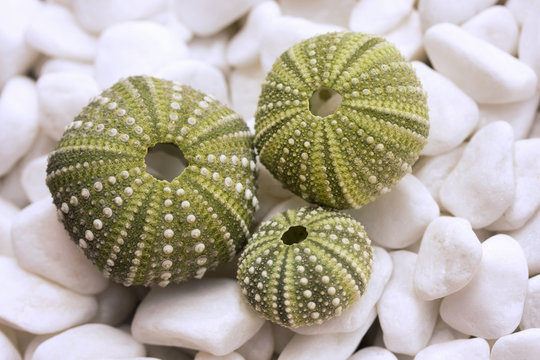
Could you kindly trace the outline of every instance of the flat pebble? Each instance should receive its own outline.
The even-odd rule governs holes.
[[[28,151],[38,132],[38,98],[35,84],[31,79],[24,77],[17,76],[11,78],[4,87],[0,96],[0,155],[2,159],[0,163],[0,176],[5,175],[22,156]],[[24,103],[24,107],[19,105]]]
[[[453,1],[437,0],[418,0],[418,7],[424,28],[426,29],[435,24],[446,22],[451,23],[458,24],[462,23],[477,13],[490,6],[495,4],[498,0],[471,0],[461,3]]]
[[[538,359],[538,355],[540,354],[540,328],[532,328],[501,337],[493,345],[491,353],[491,360],[509,360],[513,359],[528,360],[533,360]]]
[[[86,322],[94,316],[97,310],[97,303],[94,297],[78,294],[21,269],[17,264],[15,259],[0,256],[0,281],[3,285],[3,294],[0,298],[0,322],[14,328],[35,334],[44,334],[56,332]]]
[[[527,261],[529,272],[529,276],[540,274],[540,241],[537,240],[540,238],[540,211],[537,211],[533,217],[521,228],[507,233],[509,235],[513,237],[520,245],[524,252]]]
[[[515,55],[517,51],[517,47],[519,36],[519,27],[511,11],[506,6],[493,6],[484,10],[473,17],[463,24],[462,28],[469,33],[481,39],[490,43],[504,51],[510,54]]]
[[[228,26],[245,14],[256,1],[254,0],[230,0],[225,2],[218,0],[199,0],[195,2],[188,0],[174,0],[174,6],[176,14],[180,21],[184,24],[197,35],[202,36],[208,36],[216,33]]]
[[[386,349],[381,347],[375,346],[370,346],[361,349],[352,355],[348,360],[399,360],[393,353]]]
[[[426,187],[413,175],[408,174],[387,194],[357,210],[351,210],[347,212],[363,224],[371,239],[379,245],[393,249],[406,247],[419,240],[428,224],[439,215],[439,208]]]
[[[0,198],[0,255],[5,256],[9,256],[13,257],[14,255],[11,238],[11,228],[13,219],[15,218],[20,209],[8,201]]]
[[[534,95],[537,84],[537,77],[534,71],[527,65],[491,44],[468,33],[456,25],[445,23],[436,25],[426,31],[424,41],[425,48],[429,58],[436,70],[451,80],[476,101],[480,103],[508,103],[528,99]]]
[[[43,155],[32,160],[25,165],[21,175],[21,179],[22,187],[28,198],[31,202],[34,202],[44,198],[50,196],[49,190],[46,184],[47,155]]]
[[[209,64],[218,68],[226,73],[230,70],[227,62],[226,53],[227,44],[234,33],[231,28],[220,32],[212,36],[204,37],[195,37],[188,43],[189,51],[189,58],[195,60]]]
[[[469,335],[490,339],[494,339],[511,333],[518,325],[522,316],[527,288],[527,269],[525,257],[519,243],[509,236],[501,234],[491,237],[482,243],[483,256],[478,269],[474,277],[463,289],[444,298],[441,305],[440,312],[442,319],[452,327],[459,331]]]
[[[149,17],[159,11],[165,8],[166,4],[166,0],[155,0],[151,1],[143,0],[73,0],[73,12],[76,19],[81,26],[86,30],[92,33],[99,33],[112,25],[121,22],[132,20],[144,19]]]
[[[109,282],[107,288],[96,296],[98,303],[98,308],[97,313],[91,321],[93,323],[101,323],[113,326],[118,326],[128,319],[137,306],[138,300],[134,290],[112,282]]]
[[[284,15],[306,18],[311,21],[322,23],[332,24],[344,27],[348,26],[351,13],[358,1],[353,0],[340,0],[338,7],[333,0],[279,0],[279,4],[282,9]]]
[[[254,117],[257,107],[258,99],[261,92],[261,83],[263,82],[266,75],[262,70],[258,64],[247,67],[244,67],[232,70],[229,76],[229,80],[231,95],[232,108],[246,119]]]
[[[92,97],[100,94],[100,88],[93,76],[82,72],[66,71],[41,75],[37,82],[37,87],[40,110],[40,126],[51,138],[57,141],[61,139],[66,126],[73,121],[76,116],[82,111],[83,107],[87,105]]]
[[[306,326],[293,329],[295,332],[306,335],[310,335],[345,332],[352,332],[359,328],[365,323],[369,316],[371,311],[379,300],[388,281],[392,273],[393,266],[392,261],[388,253],[382,248],[375,246],[373,249],[373,271],[364,293],[357,302],[353,304],[338,317],[333,318],[320,325]]]
[[[233,279],[213,279],[195,280],[163,289],[159,288],[152,289],[137,309],[132,324],[132,332],[135,338],[142,342],[152,344],[186,347],[208,352],[217,355],[223,355],[228,354],[242,345],[258,332],[264,323],[248,306],[242,296],[240,289]]]
[[[516,20],[520,26],[524,23],[527,17],[530,13],[530,9],[531,9],[536,0],[509,0],[505,2],[505,6],[511,11]]]
[[[315,335],[306,335],[296,334],[285,347],[279,356],[277,360],[325,360],[329,359],[336,360],[346,360],[351,356],[375,319],[377,315],[375,309],[372,309],[365,323],[358,329],[352,332],[346,333],[335,333]]]
[[[456,216],[462,217],[470,221],[474,228],[481,228],[490,224],[499,218],[513,202],[515,191],[513,156],[513,134],[511,126],[507,123],[502,121],[497,121],[484,127],[475,134],[466,147],[463,154],[458,163],[442,184],[440,191],[440,198],[443,206]]]
[[[51,58],[46,60],[36,69],[36,73],[39,78],[47,74],[59,72],[77,73],[81,73],[94,77],[94,67],[92,63],[87,62],[83,62],[75,60],[54,58]]]
[[[523,314],[520,324],[520,329],[540,328],[540,275],[536,275],[528,280],[527,294],[526,296]]]
[[[428,343],[428,346],[431,345],[451,341],[459,339],[465,339],[470,337],[452,328],[442,320],[439,316],[434,328],[433,333]]]
[[[490,348],[488,342],[481,338],[475,338],[471,339],[461,339],[430,345],[419,352],[414,359],[417,360],[444,360],[451,359],[460,360],[458,359],[490,360]]]
[[[10,360],[21,360],[21,356],[18,350],[15,345],[11,342],[7,335],[2,331],[0,329],[0,353],[3,359]]]
[[[415,60],[423,60],[425,57],[425,51],[423,45],[423,33],[419,16],[418,11],[413,10],[400,24],[389,33],[384,36],[386,40],[395,45],[397,48],[406,59],[410,61]]]
[[[528,14],[523,24],[518,47],[518,51],[519,59],[530,66],[536,73],[539,78],[540,76],[540,23],[538,20],[540,17],[540,2],[537,1],[530,4],[530,6],[527,10]]]
[[[96,46],[97,42],[96,38],[88,34],[79,27],[72,14],[67,8],[50,3],[46,3],[42,10],[26,30],[25,37],[26,41],[33,47],[42,53],[52,57],[65,58],[90,61],[94,59],[96,52]]]
[[[482,255],[482,249],[481,244],[468,221],[460,218],[443,216],[432,221],[428,226],[423,236],[414,272],[414,284],[417,295],[423,300],[432,300],[446,296],[463,288],[473,277],[480,263]]]
[[[245,360],[271,360],[274,349],[274,341],[273,337],[272,326],[270,322],[266,322],[257,333],[239,348],[235,350],[238,354],[242,355]]]
[[[67,330],[44,341],[36,348],[32,356],[32,360],[82,359],[104,359],[144,357],[146,353],[144,345],[136,341],[127,333],[121,330],[107,325],[99,324],[85,324]]]
[[[414,0],[361,0],[355,5],[350,15],[349,28],[356,32],[379,34],[386,34],[395,28],[403,21],[404,21],[413,10]]]
[[[220,356],[212,354],[207,352],[201,352],[203,351],[199,352],[198,352],[193,360],[245,360],[245,358],[240,354],[236,352],[232,352],[228,354]]]
[[[429,111],[430,127],[427,143],[420,154],[424,155],[438,155],[449,151],[461,144],[472,132],[475,128],[479,120],[479,112],[478,107],[474,101],[451,81],[430,68],[423,63],[415,61],[413,65],[417,75],[422,83],[423,88],[427,93],[427,102]]]
[[[95,61],[96,77],[99,84],[102,88],[110,87],[121,78],[133,75],[150,74],[170,63],[183,59],[187,56],[187,47],[181,40],[177,38],[165,27],[152,22],[144,21],[131,21],[121,23],[108,27],[101,35],[98,42],[98,47]]]
[[[15,218],[12,225],[12,236],[14,251],[19,264],[23,269],[56,282],[71,290],[84,294],[95,294],[104,290],[108,282],[94,265],[88,260],[74,243],[57,218],[57,210],[49,196],[26,207]]]
[[[431,337],[438,315],[439,301],[422,301],[415,293],[413,279],[417,255],[408,251],[401,250],[390,253],[394,266],[392,275],[377,305],[379,320],[383,333],[384,344],[388,350],[409,355],[414,355],[426,346]]]

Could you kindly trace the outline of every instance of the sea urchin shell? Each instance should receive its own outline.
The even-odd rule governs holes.
[[[306,200],[335,208],[358,208],[386,192],[409,171],[426,142],[429,127],[427,107],[425,95],[412,67],[407,63],[395,46],[378,36],[347,32],[320,35],[296,44],[285,52],[276,60],[263,85],[255,118],[255,144],[262,162],[276,178],[292,191]]]
[[[345,214],[320,208],[306,207],[296,210],[288,210],[263,223],[258,230],[249,241],[241,256],[237,276],[243,293],[252,307],[266,319],[288,327],[296,327],[321,323],[326,320],[338,315],[356,300],[364,291],[371,274],[373,261],[371,243],[361,224]]]
[[[95,98],[67,128],[55,151],[50,155],[47,170],[47,183],[66,229],[72,238],[105,275],[127,286],[137,284],[166,286],[170,282],[177,282],[193,277],[202,277],[206,270],[232,258],[245,242],[257,203],[255,195],[255,160],[250,131],[240,116],[213,98],[191,88],[174,82],[143,76],[136,76],[122,80]],[[157,144],[174,144],[182,151],[188,165],[180,175],[170,181],[156,179],[146,171],[145,157],[148,150]]]

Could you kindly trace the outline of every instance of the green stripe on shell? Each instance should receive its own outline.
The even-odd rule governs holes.
[[[320,208],[307,207],[296,210],[288,210],[263,223],[258,230],[249,241],[240,258],[237,278],[243,293],[252,307],[264,318],[287,327],[296,327],[317,324],[336,316],[353,303],[363,294],[370,277],[373,263],[371,242],[361,224],[345,214]]]
[[[308,201],[335,208],[358,208],[386,192],[406,174],[417,159],[427,140],[429,125],[426,98],[414,71],[395,46],[378,36],[347,32],[340,32],[317,36],[292,46],[277,59],[263,84],[255,119],[255,144],[262,162],[285,187]],[[320,88],[329,88],[341,95],[341,103],[335,112],[326,116],[316,116],[310,110],[310,98]]]
[[[191,88],[174,82],[143,76],[135,76],[118,82],[91,101],[67,128],[55,151],[50,155],[47,170],[47,183],[66,229],[72,238],[107,277],[128,286],[137,284],[166,286],[170,282],[178,282],[194,277],[202,277],[206,270],[232,259],[245,242],[257,204],[255,178],[255,158],[252,135],[241,117],[213,98]],[[189,164],[182,173],[171,181],[159,180],[146,172],[145,157],[149,148],[159,143],[172,143],[180,148]]]

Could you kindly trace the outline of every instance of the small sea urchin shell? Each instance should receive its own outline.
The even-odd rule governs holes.
[[[309,201],[335,208],[358,208],[388,190],[411,169],[426,141],[429,127],[426,98],[414,71],[395,47],[380,37],[349,32],[324,34],[304,41],[290,48],[277,59],[263,84],[255,119],[255,143],[262,163],[290,190]],[[334,100],[325,102],[328,97]]]
[[[316,324],[338,315],[356,300],[364,291],[371,274],[373,261],[371,243],[361,224],[345,214],[320,208],[308,207],[295,210],[289,210],[276,216],[262,225],[249,241],[240,259],[237,277],[243,293],[252,307],[266,319],[288,327],[295,327]]]
[[[127,286],[134,284],[158,284],[162,286],[194,277],[202,277],[206,270],[232,258],[245,242],[257,203],[255,195],[255,158],[250,131],[241,117],[213,98],[191,88],[174,82],[143,76],[136,76],[120,81],[93,100],[67,128],[55,151],[50,155],[47,170],[47,183],[67,231],[84,252],[108,277]],[[174,144],[182,151],[188,165],[180,175],[170,181],[156,179],[146,171],[145,157],[148,150],[157,144]]]

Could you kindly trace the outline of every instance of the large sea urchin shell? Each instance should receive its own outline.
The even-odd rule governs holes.
[[[241,255],[237,277],[243,292],[251,306],[266,319],[288,327],[295,327],[316,324],[338,315],[363,294],[371,274],[373,261],[371,243],[361,224],[345,214],[320,208],[307,207],[296,210],[289,210],[274,217],[260,226]]]
[[[47,183],[65,226],[72,238],[105,275],[127,286],[134,284],[158,284],[162,286],[194,277],[201,277],[206,271],[221,262],[230,260],[243,245],[249,234],[249,229],[257,202],[255,195],[255,158],[250,131],[240,116],[213,98],[191,88],[169,81],[143,76],[136,76],[120,81],[93,100],[67,128],[62,139],[48,160]],[[159,143],[173,143],[182,151],[189,164],[183,172],[171,181],[159,180],[146,172],[145,156],[148,149]]]
[[[263,84],[255,119],[255,142],[261,161],[285,187],[309,201],[335,208],[357,208],[386,192],[409,171],[426,142],[429,126],[426,98],[414,71],[395,47],[380,37],[349,32],[324,34],[304,41],[290,48],[277,59]],[[320,91],[328,93],[337,92],[341,98],[341,103],[332,114],[314,115],[310,109],[310,99]]]

